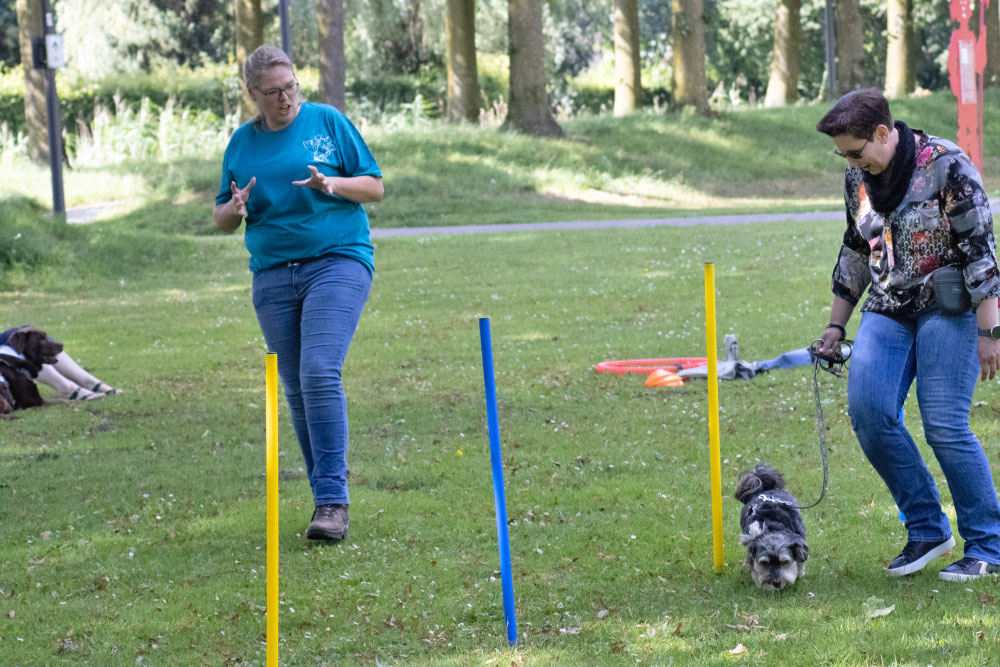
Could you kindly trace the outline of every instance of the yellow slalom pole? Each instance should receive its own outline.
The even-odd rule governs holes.
[[[278,572],[279,544],[278,486],[277,369],[277,355],[269,352],[266,357],[266,556],[266,667],[277,667],[278,661],[279,626],[278,622],[279,592]]]
[[[708,415],[710,459],[712,522],[714,566],[715,573],[722,573],[724,565],[722,517],[720,442],[716,328],[715,283],[714,263],[706,262],[705,267],[705,305],[708,382]]]

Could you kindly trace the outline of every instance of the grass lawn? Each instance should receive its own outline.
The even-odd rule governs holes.
[[[845,415],[844,380],[821,377],[830,445],[831,486],[827,501],[804,515],[812,552],[803,581],[779,595],[757,591],[740,565],[738,503],[730,497],[739,470],[763,459],[780,467],[803,503],[819,495],[821,470],[807,369],[786,370],[721,385],[726,569],[712,573],[705,382],[693,381],[681,389],[644,389],[641,376],[598,376],[591,367],[603,359],[704,355],[703,263],[716,262],[719,333],[738,332],[744,360],[762,360],[809,343],[827,320],[828,274],[841,231],[838,223],[776,223],[760,225],[405,238],[379,241],[376,284],[345,369],[352,421],[352,530],[344,544],[315,545],[303,538],[311,500],[287,414],[281,416],[281,661],[288,665],[551,665],[699,664],[989,665],[1000,644],[994,581],[950,585],[934,576],[945,560],[912,577],[888,579],[881,568],[906,539],[891,499],[861,455]],[[0,651],[6,664],[264,664],[265,592],[263,346],[250,303],[245,253],[237,237],[186,237],[180,250],[139,263],[124,250],[126,237],[157,243],[120,221],[88,226],[88,237],[121,244],[123,262],[90,279],[74,280],[69,273],[2,293],[0,328],[28,321],[52,331],[88,368],[128,392],[97,402],[27,411],[3,426],[0,453],[0,612]],[[505,646],[477,319],[492,318],[520,647]],[[998,435],[997,384],[980,385],[972,422],[996,468]],[[920,440],[915,406],[905,416]]]
[[[706,383],[693,380],[681,389],[644,388],[642,376],[600,376],[592,368],[600,360],[705,355],[703,265],[716,263],[718,337],[738,333],[743,359],[763,360],[810,343],[829,319],[829,277],[843,231],[840,222],[412,237],[378,241],[374,288],[345,369],[351,421],[352,532],[343,544],[313,544],[303,538],[312,502],[287,412],[281,408],[281,662],[286,665],[866,665],[994,665],[1000,646],[996,580],[957,585],[936,579],[945,558],[912,577],[889,579],[881,569],[906,538],[891,497],[863,457],[846,416],[844,379],[820,377],[830,450],[828,499],[804,515],[811,551],[804,579],[777,595],[758,591],[741,567],[737,503],[731,496],[739,471],[763,460],[780,467],[803,504],[818,497],[822,479],[809,369],[783,370],[720,386],[726,567],[718,576],[712,568]],[[0,426],[0,662],[5,666],[265,664],[264,347],[250,301],[246,253],[239,238],[216,234],[209,218],[219,163],[215,158],[74,173],[72,203],[134,200],[133,211],[90,225],[60,225],[22,197],[0,202],[0,330],[27,322],[46,329],[91,371],[127,393],[99,401],[25,411]],[[387,200],[372,210],[376,226],[659,216],[687,210],[747,212],[836,208],[840,185],[829,142],[812,131],[819,109],[733,113],[714,123],[683,116],[567,121],[570,142],[544,142],[471,129],[372,134],[372,144],[387,176]],[[478,332],[481,316],[491,317],[519,636],[517,649],[506,647]],[[1000,382],[979,385],[971,419],[995,472],[1000,475]],[[48,189],[44,171],[0,165],[6,190],[43,200]],[[902,117],[933,130],[948,116],[946,99],[902,101]],[[905,417],[930,464],[952,519],[951,496],[923,440],[916,405],[908,403]],[[995,133],[988,134],[987,167],[1000,153]]]

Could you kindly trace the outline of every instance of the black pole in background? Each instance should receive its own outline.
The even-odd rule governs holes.
[[[288,4],[288,0],[279,0],[279,8],[282,50],[292,59]]]
[[[836,92],[836,55],[834,21],[832,0],[826,0],[825,6],[824,19],[825,52],[827,67],[827,87],[831,97],[835,96]]]
[[[62,131],[60,109],[56,86],[54,63],[46,62],[45,68],[46,84],[46,101],[48,128],[49,155],[52,185],[53,213],[64,215],[65,211],[62,165],[63,152],[62,143]],[[43,37],[54,33],[54,18],[48,6],[48,0],[40,0],[40,4],[43,21]]]

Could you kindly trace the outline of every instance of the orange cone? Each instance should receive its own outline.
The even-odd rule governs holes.
[[[680,376],[673,372],[662,369],[657,369],[650,374],[645,382],[645,386],[665,386],[678,387],[683,386],[684,382]]]

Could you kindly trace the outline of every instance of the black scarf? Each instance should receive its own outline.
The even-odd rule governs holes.
[[[899,206],[908,189],[915,165],[915,143],[914,132],[903,121],[896,121],[893,126],[898,130],[899,138],[893,159],[883,173],[874,176],[863,171],[863,178],[868,196],[874,210],[883,216],[887,216]]]

